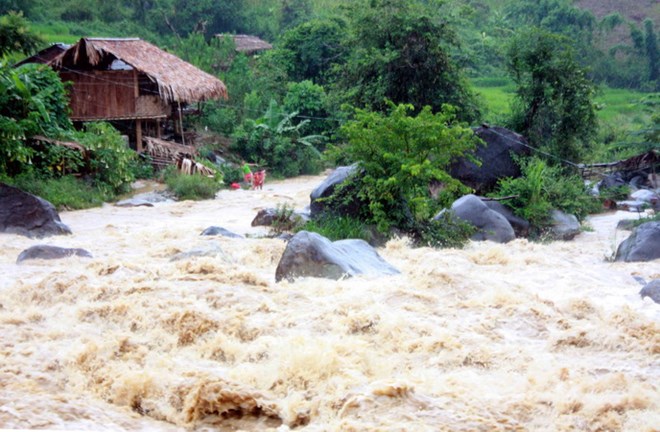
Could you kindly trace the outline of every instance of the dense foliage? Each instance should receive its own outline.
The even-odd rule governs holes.
[[[288,177],[304,174],[313,174],[320,172],[320,152],[315,146],[322,142],[322,137],[317,135],[307,135],[303,136],[301,132],[304,128],[308,120],[294,124],[293,120],[298,114],[297,112],[287,113],[275,101],[271,101],[268,110],[256,121],[248,120],[234,133],[235,143],[233,147],[241,156],[244,160],[256,163],[261,168],[265,168],[273,174]]]
[[[586,193],[584,182],[581,177],[574,175],[566,175],[560,167],[548,165],[544,160],[537,158],[520,161],[523,174],[520,178],[508,178],[499,182],[498,189],[493,196],[505,196],[514,198],[502,202],[509,207],[519,216],[529,221],[532,226],[539,232],[548,227],[550,223],[550,211],[555,208],[574,215],[581,221],[589,214],[596,212],[602,207],[600,200]]]
[[[478,109],[466,82],[450,54],[450,49],[457,41],[454,33],[431,8],[420,2],[408,0],[374,0],[356,2],[351,11],[351,35],[347,43],[352,47],[345,64],[336,67],[338,77],[337,84],[345,100],[355,106],[380,111],[386,110],[388,100],[398,103],[410,103],[417,109],[428,105],[436,112],[446,103],[454,105],[461,120],[473,120],[478,117]]]
[[[599,131],[593,104],[597,82],[651,92],[659,88],[657,16],[640,22],[616,13],[599,19],[570,0],[255,0],[215,2],[210,0],[123,0],[115,3],[99,0],[0,0],[0,55],[6,54],[3,65],[19,60],[20,55],[42,47],[31,28],[43,33],[48,41],[74,42],[80,36],[101,35],[121,37],[139,36],[157,44],[226,82],[230,99],[200,103],[198,116],[188,116],[188,125],[205,135],[206,153],[234,151],[237,157],[266,169],[274,176],[288,176],[319,172],[326,162],[320,153],[331,147],[338,162],[359,161],[365,174],[353,183],[365,208],[358,222],[377,225],[382,232],[394,227],[411,235],[422,244],[455,245],[467,236],[463,226],[449,226],[450,221],[428,222],[432,215],[463,189],[443,171],[449,160],[475,144],[465,121],[473,125],[483,120],[483,102],[476,97],[469,82],[498,82],[515,98],[509,110],[506,100],[488,117],[517,130],[543,151],[544,161],[523,162],[527,172],[523,180],[502,183],[501,189],[527,198],[512,202],[518,211],[540,220],[548,204],[583,214],[582,191],[572,177],[551,165],[563,158],[579,163],[597,154],[629,154],[658,147],[658,116],[641,110],[632,132],[613,121]],[[0,176],[27,184],[63,182],[63,190],[81,179],[104,197],[120,192],[142,169],[115,131],[105,125],[93,125],[86,131],[75,133],[66,115],[65,87],[52,72],[31,66],[14,70],[4,66],[0,78]],[[273,43],[274,49],[249,55],[237,52],[231,33],[255,34]],[[82,143],[85,153],[34,139],[35,135]],[[550,193],[551,186],[534,187],[537,171],[552,179],[562,193]],[[197,188],[205,179],[170,179],[174,188]],[[226,181],[239,175],[228,163],[222,168]],[[429,184],[444,190],[438,199],[430,197]],[[346,226],[356,221],[332,220],[327,225]]]
[[[510,123],[513,129],[523,134],[534,145],[559,158],[574,161],[581,160],[595,135],[597,123],[593,100],[595,87],[578,64],[571,48],[562,37],[537,29],[532,29],[523,33],[512,42],[508,55],[508,66],[511,74],[517,85],[516,99]]]
[[[79,208],[91,205],[97,205],[104,199],[110,199],[117,193],[123,192],[134,178],[137,165],[136,154],[126,146],[125,142],[114,128],[106,124],[89,124],[85,131],[75,131],[68,117],[66,89],[56,72],[42,65],[27,64],[18,68],[0,67],[0,171],[0,177],[5,181],[22,185],[28,190],[41,193],[43,197],[69,208]],[[57,144],[52,140],[73,141],[79,143],[81,148],[73,148]],[[69,175],[84,176],[89,184],[84,184]],[[75,181],[79,183],[79,193],[70,192]],[[59,193],[57,185],[61,186]]]
[[[444,171],[453,159],[474,148],[478,144],[472,130],[456,120],[455,110],[451,105],[445,105],[442,111],[434,114],[428,106],[412,117],[413,106],[408,104],[392,105],[388,114],[357,109],[354,119],[342,126],[342,133],[346,138],[347,143],[343,151],[352,161],[359,161],[360,175],[355,178],[355,196],[366,204],[361,215],[366,222],[376,225],[379,231],[386,234],[392,228],[413,232],[417,230],[418,224],[429,220],[439,209],[444,200],[433,200],[429,190],[429,183],[439,182],[445,185],[444,194],[451,196],[462,188],[461,184]]]

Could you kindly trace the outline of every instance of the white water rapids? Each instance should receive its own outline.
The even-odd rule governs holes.
[[[505,245],[475,241],[462,250],[413,249],[405,239],[392,240],[378,252],[403,274],[376,279],[356,278],[337,281],[310,278],[276,284],[273,274],[286,244],[281,240],[256,238],[267,231],[249,226],[258,210],[284,202],[300,209],[309,203],[309,194],[323,177],[305,177],[266,184],[263,191],[222,191],[214,201],[159,203],[151,207],[124,208],[112,206],[60,214],[75,234],[38,240],[0,233],[0,428],[72,430],[373,431],[657,431],[660,424],[660,335],[660,306],[637,295],[641,287],[633,275],[649,280],[660,277],[660,262],[622,263],[607,260],[629,233],[615,230],[617,219],[636,216],[621,212],[590,217],[587,230],[571,241],[545,244],[517,240]],[[14,263],[21,251],[37,243],[88,249],[95,257]],[[223,252],[216,256],[169,261],[176,253],[216,244]],[[244,239],[199,236],[200,232],[213,224],[250,237]]]

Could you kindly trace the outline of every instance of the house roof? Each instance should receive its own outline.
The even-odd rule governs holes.
[[[227,90],[225,85],[222,81],[175,56],[139,38],[82,38],[79,42],[72,46],[49,63],[55,68],[76,72],[82,69],[111,69],[118,60],[146,75],[158,86],[160,97],[169,102],[173,101],[188,103],[210,99],[227,98]]]
[[[15,64],[14,67],[17,67],[29,63],[35,63],[44,64],[48,63],[71,46],[69,44],[59,43],[55,43],[41,50],[35,54]]]
[[[235,35],[230,35],[233,39],[236,47],[236,51],[245,53],[250,54],[260,51],[272,49],[272,45],[269,43],[255,36],[246,35],[240,34]],[[215,36],[221,38],[227,36],[226,34],[219,34]]]

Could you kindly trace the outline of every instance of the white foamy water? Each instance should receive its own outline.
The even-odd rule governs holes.
[[[214,201],[161,203],[153,207],[121,208],[112,206],[60,214],[75,235],[37,240],[0,233],[0,428],[83,430],[195,430],[424,431],[653,431],[660,425],[660,340],[658,329],[660,306],[638,295],[641,285],[632,277],[660,278],[660,263],[614,263],[606,260],[629,233],[615,230],[617,219],[634,215],[621,213],[591,217],[591,229],[572,241],[541,244],[518,240],[508,244],[472,243],[463,250],[412,249],[405,238],[391,241],[378,252],[403,274],[379,279],[354,278],[337,282],[312,278],[275,284],[274,271],[286,244],[279,240],[199,237],[204,228],[217,224],[237,233],[258,236],[267,231],[249,226],[257,210],[284,202],[300,208],[308,204],[309,193],[323,178],[305,177],[289,181],[267,183],[263,191],[222,191]],[[88,249],[95,258],[14,263],[20,251],[39,243]],[[209,245],[222,250],[216,256],[170,261],[173,254]]]

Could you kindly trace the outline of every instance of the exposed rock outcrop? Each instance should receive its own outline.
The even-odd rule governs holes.
[[[660,222],[656,221],[651,221],[640,225],[634,229],[629,237],[620,244],[617,250],[615,260],[629,262],[645,262],[654,260],[660,258]]]
[[[41,198],[0,182],[0,232],[23,235],[29,237],[41,238],[49,236],[71,234],[70,228],[62,223],[58,213],[51,203]]]
[[[47,260],[60,259],[75,256],[87,258],[92,258],[91,253],[84,249],[78,248],[65,248],[56,246],[44,245],[35,245],[21,252],[18,257],[16,263],[19,264],[24,261],[29,260],[37,260],[35,259]]]
[[[290,240],[281,258],[276,270],[276,281],[287,280],[291,281],[299,277],[317,277],[337,280],[341,278],[364,274],[372,276],[390,275],[399,274],[398,270],[389,264],[366,241],[351,239],[332,242],[328,239],[316,233],[301,231]]]

